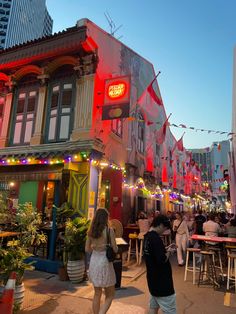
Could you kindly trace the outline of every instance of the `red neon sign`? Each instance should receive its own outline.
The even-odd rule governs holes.
[[[116,82],[114,82],[108,85],[107,92],[107,96],[111,99],[113,100],[122,98],[126,93],[127,89],[127,85],[126,82],[118,81]]]
[[[104,105],[108,105],[125,103],[129,103],[130,101],[130,77],[128,76],[124,76],[122,77],[118,77],[105,80]]]

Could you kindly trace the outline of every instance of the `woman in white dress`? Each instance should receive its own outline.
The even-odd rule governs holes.
[[[105,314],[110,307],[115,294],[115,286],[116,280],[114,268],[112,262],[109,262],[106,256],[106,250],[108,231],[110,235],[110,242],[114,252],[118,252],[118,248],[116,244],[114,230],[108,227],[108,219],[109,215],[108,211],[104,208],[98,208],[95,213],[91,226],[88,232],[88,237],[86,243],[86,252],[92,252],[89,267],[89,278],[92,283],[94,287],[93,310],[93,314]],[[105,293],[105,302],[101,307],[101,299],[103,288]]]

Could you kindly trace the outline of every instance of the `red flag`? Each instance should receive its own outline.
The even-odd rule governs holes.
[[[177,142],[177,147],[179,151],[183,151],[184,150],[183,141],[183,135]]]
[[[156,133],[157,136],[156,139],[157,144],[161,145],[165,140],[166,133],[167,127],[169,124],[168,120],[171,115],[172,114],[170,114],[162,126]]]
[[[154,89],[153,90],[153,86],[152,86],[155,80],[156,80],[156,76],[152,82],[151,82],[147,88],[148,93],[149,93],[152,98],[159,106],[163,106],[162,100],[158,97]]]
[[[137,103],[139,103],[143,96],[146,91],[148,91],[148,92],[153,100],[153,101],[157,103],[158,105],[163,106],[162,100],[158,97],[155,91],[152,86],[157,77],[160,73],[160,70],[158,73],[151,82],[148,86],[143,92],[139,98],[138,97]]]
[[[176,148],[180,151],[184,152],[182,151],[184,151],[183,141],[183,137],[185,133],[185,131],[182,136],[175,144],[172,150],[172,154]]]

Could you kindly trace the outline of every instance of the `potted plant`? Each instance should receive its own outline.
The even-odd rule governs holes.
[[[14,271],[17,273],[16,286],[14,297],[19,309],[23,301],[24,295],[24,286],[23,279],[24,273],[26,269],[33,269],[32,263],[28,263],[26,260],[29,256],[33,256],[31,252],[32,246],[39,245],[47,241],[46,237],[43,233],[39,231],[39,227],[41,223],[41,217],[36,208],[34,208],[29,202],[24,204],[19,204],[16,210],[15,215],[12,216],[11,222],[14,226],[14,231],[20,232],[16,240],[8,241],[7,246],[0,249],[0,274],[4,282],[6,282],[11,272]]]
[[[12,271],[16,271],[16,285],[14,295],[14,301],[15,305],[19,310],[23,301],[25,288],[24,290],[23,276],[26,269],[31,270],[35,268],[30,264],[25,262],[25,259],[31,255],[25,247],[21,247],[18,240],[14,240],[8,242],[7,248],[0,248],[0,275],[2,280],[5,285]]]
[[[68,259],[67,264],[67,269],[68,275],[70,280],[75,283],[80,282],[84,279],[85,271],[85,245],[87,234],[90,222],[85,218],[77,217],[72,220],[71,219],[66,222],[65,234],[64,238],[65,244],[65,260]]]

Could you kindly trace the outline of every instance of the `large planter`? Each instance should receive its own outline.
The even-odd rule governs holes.
[[[85,272],[85,262],[84,260],[80,260],[72,261],[69,260],[67,264],[67,271],[69,278],[72,283],[78,283],[83,281]]]
[[[24,283],[19,284],[21,285],[17,285],[15,286],[14,297],[14,304],[17,305],[18,308],[20,308],[23,302],[25,293]]]

